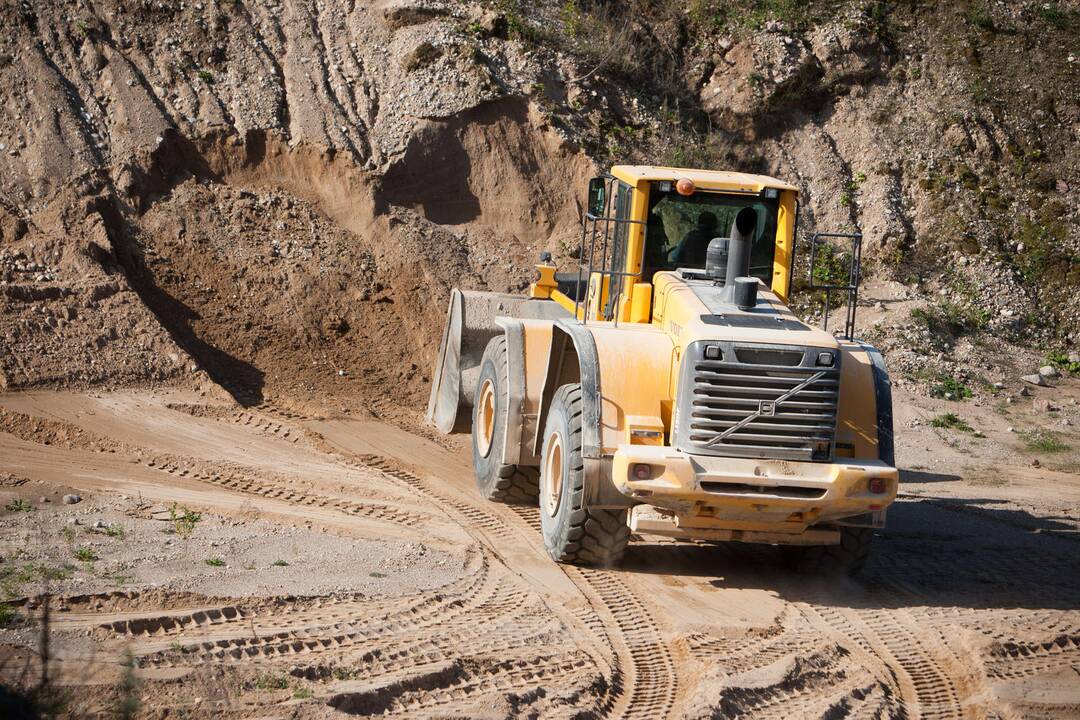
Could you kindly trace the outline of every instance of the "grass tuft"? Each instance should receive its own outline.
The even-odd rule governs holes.
[[[955,378],[947,376],[942,376],[939,381],[931,386],[930,391],[931,397],[940,399],[963,400],[973,397],[972,390],[965,384],[961,381]]]
[[[1061,434],[1053,431],[1037,429],[1021,433],[1021,436],[1024,440],[1029,450],[1045,453],[1058,453],[1066,451],[1070,449],[1068,445],[1061,440]]]
[[[947,429],[953,429],[970,433],[975,433],[974,429],[971,425],[954,413],[945,413],[934,417],[931,421],[932,427]]]
[[[214,557],[212,558],[208,558],[204,561],[208,566],[217,567],[222,567],[226,565],[225,559]]]
[[[201,514],[186,508],[179,509],[175,502],[170,508],[170,519],[172,520],[176,534],[185,539],[189,538],[192,534],[197,524],[201,519]]]

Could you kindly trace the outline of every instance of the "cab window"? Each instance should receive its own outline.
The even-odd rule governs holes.
[[[753,234],[751,250],[750,275],[771,283],[777,224],[778,200],[752,195],[739,195],[699,190],[689,196],[682,196],[675,191],[671,182],[653,182],[650,189],[644,264],[644,277],[650,280],[657,271],[681,268],[703,269],[705,264],[705,255],[709,242],[715,237],[729,237],[735,217],[742,208],[751,207],[757,211],[758,222]]]

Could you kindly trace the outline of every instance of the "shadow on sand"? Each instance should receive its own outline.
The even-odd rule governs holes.
[[[783,563],[778,548],[734,543],[703,545],[640,542],[632,544],[621,569],[631,573],[682,574],[714,578],[710,583],[719,588],[754,588],[774,591],[786,601],[838,606],[893,608],[911,606],[985,608],[1080,609],[1080,542],[1074,525],[1064,523],[1061,517],[1036,516],[1014,507],[999,507],[999,500],[919,498],[898,500],[890,509],[887,527],[876,538],[871,562],[857,579],[790,574]]]

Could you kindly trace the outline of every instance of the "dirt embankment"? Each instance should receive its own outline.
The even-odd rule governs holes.
[[[775,173],[803,186],[803,230],[863,228],[868,268],[893,283],[865,335],[888,352],[895,375],[922,388],[950,377],[973,390],[1031,369],[1049,352],[1076,350],[1076,299],[1069,289],[1079,251],[1075,222],[1080,178],[1067,162],[1080,106],[1068,92],[1080,64],[1068,62],[1079,15],[1071,5],[943,8],[808,5],[759,13],[741,5],[652,6],[649,23],[623,11],[553,3],[454,4],[396,1],[355,5],[204,3],[182,7],[110,2],[75,9],[49,2],[20,3],[0,18],[0,303],[0,382],[5,387],[193,382],[212,395],[218,383],[246,404],[267,397],[299,403],[332,395],[336,405],[391,414],[420,407],[447,288],[521,289],[539,249],[561,252],[572,244],[584,180],[595,170],[592,159],[718,165]],[[1014,71],[1020,56],[1042,80],[1036,86]]]
[[[577,195],[593,163],[549,127],[516,86],[530,61],[498,36],[462,33],[464,23],[491,23],[481,10],[466,8],[411,11],[393,4],[355,9],[345,17],[294,6],[281,15],[268,7],[210,6],[180,10],[109,5],[71,17],[43,3],[6,18],[10,41],[3,136],[15,138],[16,151],[5,154],[2,261],[5,265],[2,378],[5,387],[195,381],[211,394],[216,383],[243,403],[334,397],[333,406],[399,416],[420,406],[451,286],[506,290],[524,288],[539,250],[565,245],[577,222]],[[434,43],[440,48],[430,57],[413,55]]]

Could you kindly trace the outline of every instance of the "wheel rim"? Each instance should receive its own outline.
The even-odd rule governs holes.
[[[556,432],[551,434],[548,438],[544,469],[545,482],[543,484],[543,505],[545,510],[550,517],[554,517],[558,510],[562,493],[563,473],[562,469],[563,459],[563,454],[560,435]]]
[[[495,390],[494,383],[488,378],[482,385],[478,400],[477,435],[477,442],[478,450],[481,456],[487,457],[490,452],[494,440],[495,408]]]

